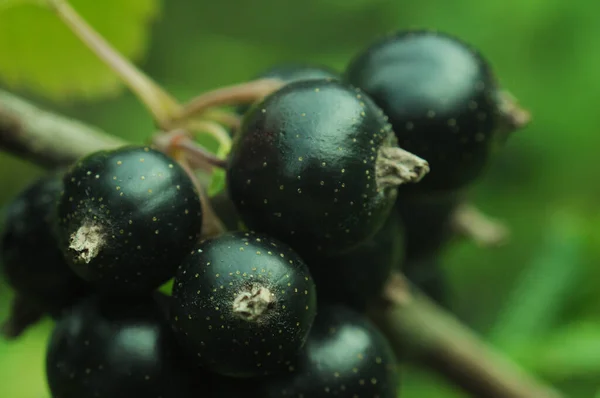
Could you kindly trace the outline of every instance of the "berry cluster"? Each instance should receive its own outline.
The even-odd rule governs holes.
[[[3,270],[20,303],[34,314],[48,314],[57,319],[46,357],[47,380],[54,398],[131,397],[179,398],[196,397],[394,398],[398,396],[397,363],[388,341],[364,313],[378,298],[391,273],[440,244],[445,231],[440,222],[457,192],[480,175],[493,149],[515,126],[514,117],[486,62],[476,51],[449,35],[423,31],[398,32],[370,46],[352,61],[343,75],[320,65],[287,65],[274,67],[257,78],[277,78],[285,84],[259,101],[237,108],[243,123],[232,132],[234,139],[226,166],[226,190],[205,203],[193,174],[170,155],[151,147],[131,146],[89,154],[61,173],[43,177],[18,196],[7,209],[1,248]],[[206,238],[203,233],[207,202],[228,227],[226,232]],[[166,295],[158,289],[172,279],[172,294]]]

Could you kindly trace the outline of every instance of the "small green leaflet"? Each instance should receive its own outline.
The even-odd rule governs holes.
[[[208,187],[208,193],[209,197],[213,197],[219,193],[225,188],[226,180],[226,174],[224,169],[215,168],[212,175],[210,183]],[[221,146],[217,151],[217,156],[222,157],[226,156],[231,148]]]
[[[25,89],[53,100],[100,98],[118,92],[123,86],[119,78],[107,67],[47,8],[33,3],[41,3],[41,0],[0,0],[0,82],[14,89]],[[159,10],[159,0],[105,0],[101,1],[89,0],[71,0],[71,4],[92,26],[125,56],[132,59],[140,59],[146,51],[151,25]]]

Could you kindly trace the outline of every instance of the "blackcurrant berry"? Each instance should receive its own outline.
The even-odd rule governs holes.
[[[357,246],[379,230],[388,216],[395,200],[398,185],[410,181],[417,181],[428,171],[427,162],[397,147],[394,135],[382,111],[361,91],[336,80],[308,80],[292,82],[265,98],[245,115],[244,122],[233,143],[227,174],[229,195],[235,204],[243,221],[249,228],[275,236],[291,245],[303,255],[306,250],[327,253],[343,252]]]
[[[362,315],[342,306],[324,306],[319,309],[319,313],[299,361],[289,368],[289,374],[273,380],[269,380],[264,383],[262,397],[267,398],[277,398],[294,397],[327,398],[334,396],[341,398],[398,398],[398,380],[394,355],[388,342],[378,329]]]
[[[181,366],[182,362],[171,330],[162,313],[152,298],[146,297],[125,301],[115,298],[93,296],[78,305],[56,324],[49,343],[46,359],[47,382],[54,398],[91,398],[102,397],[123,398],[138,397],[187,398],[189,376]],[[204,397],[201,393],[193,396]]]
[[[424,195],[404,197],[397,201],[397,208],[405,228],[405,253],[406,261],[410,262],[439,253],[453,236],[452,225],[452,215],[463,197],[454,193],[441,193],[436,195]]]
[[[346,253],[336,256],[325,256],[305,259],[315,280],[319,294],[319,302],[340,303],[351,307],[357,310],[364,310],[369,302],[380,294],[392,270],[399,268],[404,258],[404,236],[402,223],[398,212],[393,210],[386,223],[374,236],[356,248]]]
[[[430,164],[432,172],[420,183],[405,188],[409,191],[455,190],[471,182],[480,175],[495,144],[505,140],[507,131],[502,127],[505,120],[502,113],[504,101],[490,66],[480,53],[462,41],[447,34],[420,30],[416,31],[401,31],[376,42],[357,55],[346,69],[347,81],[367,92],[389,117],[401,147],[427,160]]]
[[[36,180],[10,202],[5,209],[0,252],[2,269],[8,283],[20,296],[24,296],[45,311],[56,315],[63,309],[71,305],[88,291],[89,286],[70,269],[61,252],[54,232],[56,204],[63,187],[60,175],[52,174]]]
[[[270,78],[276,78],[281,80],[286,83],[303,80],[322,79],[341,79],[340,75],[336,71],[329,67],[323,65],[296,63],[286,63],[272,66],[254,77],[255,79]],[[237,108],[237,112],[240,114],[246,113],[250,106],[244,105]]]
[[[172,297],[171,321],[182,343],[199,364],[209,370],[226,376],[245,377],[269,374],[286,368],[305,342],[316,313],[316,288],[307,267],[299,256],[288,246],[265,235],[248,232],[229,232],[199,244],[179,268],[175,276]]]
[[[58,204],[59,236],[64,253],[71,266],[81,277],[111,291],[133,294],[154,289],[172,277],[177,266],[197,242],[201,232],[202,212],[199,198],[194,184],[183,168],[163,153],[144,147],[129,146],[113,150],[96,152],[82,159],[66,172],[63,179],[65,189]]]

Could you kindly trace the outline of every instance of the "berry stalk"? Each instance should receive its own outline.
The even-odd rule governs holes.
[[[174,98],[150,78],[138,69],[117,51],[76,12],[66,0],[48,0],[47,3],[68,28],[99,58],[120,77],[123,82],[131,89],[150,111],[159,127],[167,130],[171,124],[172,117],[179,109],[179,105]]]

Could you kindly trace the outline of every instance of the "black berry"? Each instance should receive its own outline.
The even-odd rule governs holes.
[[[149,298],[138,298],[124,302],[116,298],[91,297],[78,305],[56,324],[50,340],[46,360],[47,382],[54,398],[92,398],[103,397],[122,398],[139,397],[186,398],[188,388],[187,373],[180,368],[181,363],[170,327],[153,299]],[[205,397],[200,393],[195,397]]]
[[[265,382],[263,398],[303,397],[318,398],[338,397],[343,398],[398,398],[398,380],[395,359],[388,342],[375,326],[362,315],[342,306],[325,306],[321,307],[305,348],[298,362],[289,368],[289,375]]]
[[[298,63],[286,63],[272,66],[254,77],[255,79],[268,78],[276,78],[281,80],[286,83],[303,80],[322,79],[341,79],[337,71],[323,65],[318,65]],[[237,112],[241,114],[245,113],[249,108],[251,106],[245,105],[237,108]]]
[[[59,235],[63,251],[72,268],[82,277],[108,290],[124,293],[134,293],[152,290],[172,277],[177,266],[189,252],[200,236],[202,213],[199,197],[193,183],[181,166],[167,156],[155,150],[143,147],[124,147],[119,149],[94,153],[82,159],[64,175],[64,191],[58,205],[59,225]]]
[[[500,109],[502,104],[499,88],[489,65],[479,52],[460,40],[447,34],[427,31],[402,31],[378,41],[359,54],[348,66],[346,73],[347,80],[367,92],[389,117],[401,147],[427,160],[430,164],[432,172],[420,183],[405,189],[412,191],[452,190],[465,186],[480,175],[495,144],[505,139],[505,131],[499,128],[503,120]]]
[[[290,247],[263,234],[236,232],[230,232],[199,244],[178,269],[174,282],[171,321],[182,343],[200,366],[219,374],[240,377],[263,375],[286,369],[304,343],[316,313],[316,290],[306,265]]]
[[[16,290],[17,294],[26,298],[43,310],[55,315],[72,304],[89,290],[89,286],[70,269],[61,252],[54,232],[56,204],[63,187],[60,175],[52,174],[36,180],[10,202],[5,209],[0,252],[2,270],[9,285]]]
[[[392,270],[399,268],[404,258],[404,234],[402,223],[398,212],[392,211],[386,223],[374,236],[356,248],[341,255],[328,257],[324,256],[307,259],[307,263],[315,280],[319,294],[319,302],[340,303],[358,310],[364,310],[369,302],[379,296]]]
[[[307,80],[290,83],[264,99],[245,115],[244,122],[233,143],[227,175],[229,193],[244,223],[250,228],[276,236],[301,251],[341,252],[355,247],[376,233],[388,217],[396,197],[398,185],[410,181],[418,181],[427,171],[427,163],[397,147],[395,137],[382,111],[361,91],[335,80]]]

